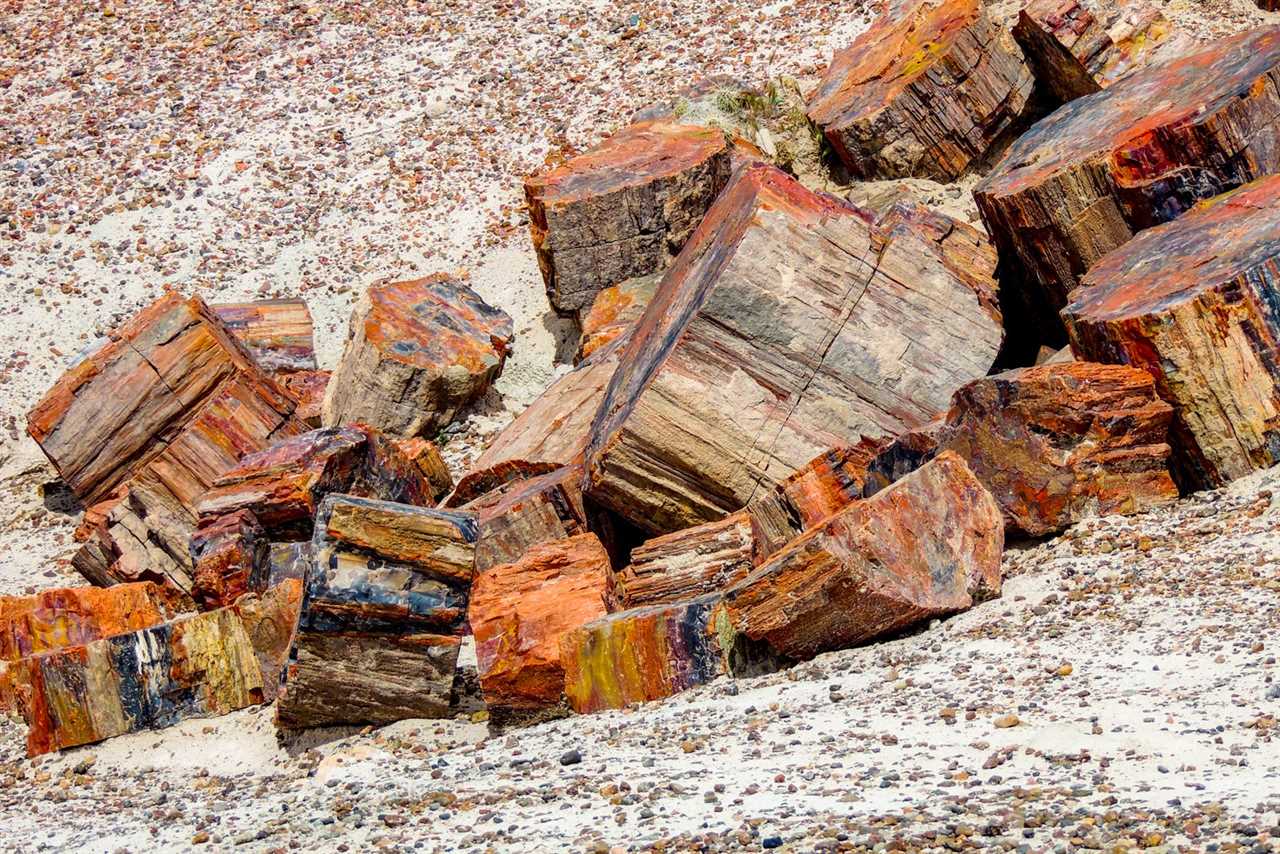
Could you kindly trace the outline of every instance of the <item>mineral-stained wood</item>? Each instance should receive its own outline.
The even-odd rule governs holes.
[[[947,182],[961,175],[973,161],[980,161],[1000,139],[1014,129],[1032,91],[1032,77],[1017,46],[992,25],[980,0],[892,0],[880,17],[845,50],[837,52],[807,110],[853,174],[866,180],[919,176]]]
[[[162,623],[176,616],[178,602],[163,588],[148,581],[104,588],[90,587],[46,590],[33,595],[0,597],[0,661],[12,660],[89,642],[114,635],[132,632]]]
[[[934,617],[962,610],[1000,590],[1004,524],[997,503],[957,456],[946,453],[868,500],[856,502],[792,542],[724,596],[730,622],[736,630],[788,657],[802,658],[868,641]]]
[[[112,333],[106,343],[66,372],[28,415],[28,430],[74,493],[86,505],[97,503],[152,461],[176,437],[183,435],[183,428],[211,398],[226,393],[227,383],[240,374],[243,386],[256,388],[278,409],[277,422],[285,419],[293,408],[207,306],[197,298],[186,299],[169,292]]]
[[[315,562],[308,580],[306,601],[277,714],[280,726],[291,729],[338,724],[385,723],[409,717],[440,717],[448,714],[460,633],[465,619],[476,534],[474,515],[331,494],[324,502],[317,517],[313,542]]]
[[[289,658],[300,616],[304,589],[303,580],[290,578],[269,586],[261,592],[252,592],[242,596],[235,602],[235,607],[252,645],[262,678],[264,702],[273,702],[279,694],[285,667]]]
[[[988,372],[1004,335],[990,280],[956,273],[956,258],[933,227],[915,226],[909,217],[878,224],[872,215],[804,188],[773,167],[755,165],[738,171],[667,275],[623,353],[594,426],[587,457],[590,497],[651,533],[665,533],[723,517],[749,503],[828,448],[896,434],[928,420],[945,407],[955,387]]]
[[[294,579],[306,583],[314,560],[314,550],[310,541],[301,542],[275,542],[270,545],[268,563],[267,588],[274,587],[287,580]]]
[[[1004,259],[1018,264],[1027,280],[1021,294],[1035,323],[1061,338],[1061,323],[1057,315],[1081,276],[1102,257],[1131,239],[1136,232],[1174,219],[1196,203],[1280,169],[1280,92],[1280,27],[1266,27],[1227,37],[1170,62],[1141,69],[1098,93],[1069,102],[1024,134],[974,191],[978,208]]]
[[[230,514],[213,518],[200,526],[191,537],[190,550],[194,565],[193,598],[205,609],[228,605],[253,588],[261,589],[265,584],[269,569],[271,545],[252,510],[242,509]]]
[[[441,454],[439,447],[434,442],[418,437],[398,440],[397,444],[402,454],[416,466],[430,485],[432,500],[439,501],[452,490],[454,485],[452,476]]]
[[[946,426],[945,412],[934,420],[922,426],[902,433],[879,451],[867,467],[863,492],[864,497],[869,497],[916,470],[937,455],[941,435]]]
[[[474,291],[450,275],[438,274],[427,278],[370,286],[353,311],[344,353],[327,387],[322,420],[327,427],[359,422],[398,436],[430,435],[452,422],[459,409],[480,397],[501,372],[514,338],[510,316],[484,302]]]
[[[480,572],[497,565],[516,562],[531,546],[563,539],[587,532],[588,523],[581,493],[582,466],[567,466],[539,476],[513,481],[464,505],[463,509],[476,513],[478,534],[475,550],[475,571]]]
[[[738,512],[716,521],[651,539],[632,551],[630,564],[617,575],[618,594],[621,607],[628,608],[675,603],[724,590],[742,580],[754,567],[754,537],[751,518],[746,512]]]
[[[275,379],[284,391],[298,402],[294,413],[295,417],[309,427],[316,428],[321,426],[323,401],[332,372],[315,370],[316,371],[299,371],[276,374]]]
[[[587,713],[661,699],[723,676],[745,677],[770,672],[785,663],[763,644],[753,642],[733,630],[716,594],[692,600],[632,609],[612,614],[567,633],[561,641],[561,660],[565,675],[565,694],[576,713]]]
[[[1216,487],[1280,460],[1280,310],[1277,306],[1277,268],[1280,263],[1280,178],[1270,177],[1204,202],[1173,222],[1142,233],[1092,267],[1064,311],[1073,349],[1080,358],[1133,365],[1153,375],[1157,392],[1175,408],[1171,432],[1175,476],[1186,489]]]
[[[581,362],[587,359],[607,345],[626,336],[642,315],[663,277],[659,272],[645,276],[632,278],[602,290],[596,295],[590,307],[580,316],[581,336],[576,361]]]
[[[315,355],[312,318],[304,299],[272,299],[242,303],[213,305],[212,309],[231,332],[245,347],[260,367],[271,372],[315,371],[317,367]]]
[[[1020,11],[1013,33],[1035,75],[1059,101],[1064,102],[1100,91],[1139,68],[1172,59],[1192,49],[1195,42],[1166,18],[1158,6],[1146,0],[1033,0]]]
[[[728,179],[731,168],[731,147],[720,129],[645,120],[621,130],[592,150],[525,182],[533,242],[552,307],[565,314],[587,310],[600,290],[632,278],[662,271],[679,251]]]
[[[564,540],[534,546],[518,562],[496,566],[476,576],[468,615],[475,638],[479,673],[485,700],[490,709],[506,713],[530,713],[558,706],[565,686],[559,643],[565,634],[608,613],[614,603],[609,557],[594,534],[584,534]]]

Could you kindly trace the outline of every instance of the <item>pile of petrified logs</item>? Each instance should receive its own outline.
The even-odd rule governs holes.
[[[526,183],[533,242],[552,309],[580,320],[578,363],[495,438],[456,483],[431,437],[489,389],[514,343],[511,320],[449,275],[371,286],[354,310],[345,352],[331,379],[316,370],[306,307],[297,301],[210,307],[171,293],[140,313],[65,375],[29,415],[29,430],[86,508],[74,565],[101,590],[65,590],[0,602],[0,703],[26,715],[34,753],[275,699],[283,729],[449,715],[458,708],[458,650],[473,634],[482,696],[495,719],[514,723],[659,699],[716,678],[749,675],[903,631],[999,594],[1004,537],[1052,535],[1093,514],[1143,512],[1280,460],[1280,176],[1280,29],[1262,29],[1198,47],[1147,4],[1035,0],[1004,33],[976,0],[902,0],[836,58],[808,99],[808,114],[850,173],[862,179],[987,173],[974,192],[985,230],[906,201],[874,211],[808,188],[749,142],[721,128],[681,123],[679,107],[653,114]],[[1070,348],[1034,365],[1020,356],[1070,339]],[[1047,98],[1061,106],[1037,123]]]

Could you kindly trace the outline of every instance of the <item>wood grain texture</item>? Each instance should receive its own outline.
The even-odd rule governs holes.
[[[312,319],[305,300],[293,298],[289,299],[274,299],[212,305],[211,309],[245,348],[261,368],[272,373],[287,373],[317,370]]]
[[[426,479],[430,487],[432,501],[440,501],[451,491],[454,485],[452,474],[442,456],[439,448],[434,442],[418,437],[397,440],[401,453],[415,465]]]
[[[1023,135],[973,192],[977,206],[1004,259],[1017,264],[1027,280],[1018,294],[1029,317],[1048,336],[1064,337],[1058,313],[1085,271],[1140,231],[1176,218],[1198,202],[1280,169],[1280,92],[1280,28],[1267,27],[1227,37],[1186,56],[1137,71],[1099,92],[1067,103]]]
[[[731,168],[731,147],[721,130],[654,120],[628,126],[589,151],[560,166],[525,180],[525,194],[529,209],[532,239],[552,307],[563,314],[587,310],[600,290],[632,278],[663,271],[680,250],[728,178]]]
[[[997,503],[957,456],[947,452],[869,500],[856,502],[790,543],[724,596],[730,622],[736,630],[786,656],[802,659],[878,638],[931,618],[962,610],[1000,591],[1004,525]]]
[[[868,180],[920,176],[946,182],[960,176],[973,162],[982,160],[999,140],[1014,129],[1031,94],[1033,80],[1018,47],[992,24],[979,0],[892,0],[881,14],[849,47],[836,53],[809,105],[808,113],[855,176]]]
[[[1088,272],[1063,313],[1075,353],[1081,358],[1131,365],[1152,374],[1158,394],[1175,408],[1171,431],[1175,476],[1186,489],[1215,487],[1280,461],[1280,301],[1277,297],[1277,268],[1280,263],[1280,217],[1277,213],[1280,179],[1269,177],[1204,202],[1173,222],[1146,231],[1101,260]]]
[[[975,289],[980,273],[956,274],[957,257],[935,228],[897,217],[881,226],[873,215],[804,188],[775,168],[756,164],[738,171],[672,267],[623,352],[595,423],[587,455],[589,496],[644,530],[660,534],[714,520],[743,507],[829,447],[892,435],[929,419],[945,407],[955,387],[988,372],[1004,335],[991,281]]]
[[[200,525],[190,538],[190,551],[194,566],[192,596],[203,609],[227,606],[252,589],[262,589],[265,585],[269,571],[271,545],[252,510],[242,509],[233,513],[213,518]]]
[[[296,418],[311,428],[321,427],[323,402],[331,375],[330,371],[313,370],[315,371],[298,371],[276,374],[275,378],[281,388],[297,402],[294,414]]]
[[[597,293],[589,309],[580,313],[581,338],[574,363],[581,363],[606,346],[625,337],[642,315],[662,278],[662,273],[654,273],[646,276],[635,277],[604,289]]]
[[[674,603],[725,590],[745,577],[754,567],[755,540],[751,517],[741,510],[720,520],[648,540],[633,550],[630,563],[617,574],[616,581],[620,607],[631,608]]]
[[[162,623],[177,616],[180,604],[163,588],[147,581],[104,588],[89,587],[50,589],[28,596],[0,596],[0,660],[13,660],[142,629]]]
[[[535,545],[565,539],[588,531],[588,520],[581,493],[582,466],[562,467],[538,476],[511,481],[461,507],[476,514],[478,534],[475,550],[475,571],[481,572],[495,566],[515,562]]]
[[[451,423],[459,409],[477,399],[500,374],[514,339],[511,317],[486,303],[461,281],[444,273],[425,278],[370,286],[354,308],[342,357],[327,387],[322,422],[330,427],[360,422],[391,434],[404,437],[429,436]]]

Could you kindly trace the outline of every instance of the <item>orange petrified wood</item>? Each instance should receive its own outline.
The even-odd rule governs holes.
[[[744,510],[720,520],[648,540],[632,551],[630,563],[617,574],[618,594],[622,607],[629,608],[677,602],[724,590],[741,580],[754,568],[755,541],[752,520]]]

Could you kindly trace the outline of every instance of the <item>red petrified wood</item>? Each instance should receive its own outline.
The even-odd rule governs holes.
[[[751,519],[746,512],[737,512],[720,520],[651,539],[632,551],[630,564],[617,574],[619,601],[624,608],[671,603],[725,590],[745,577],[754,567],[755,541]]]

